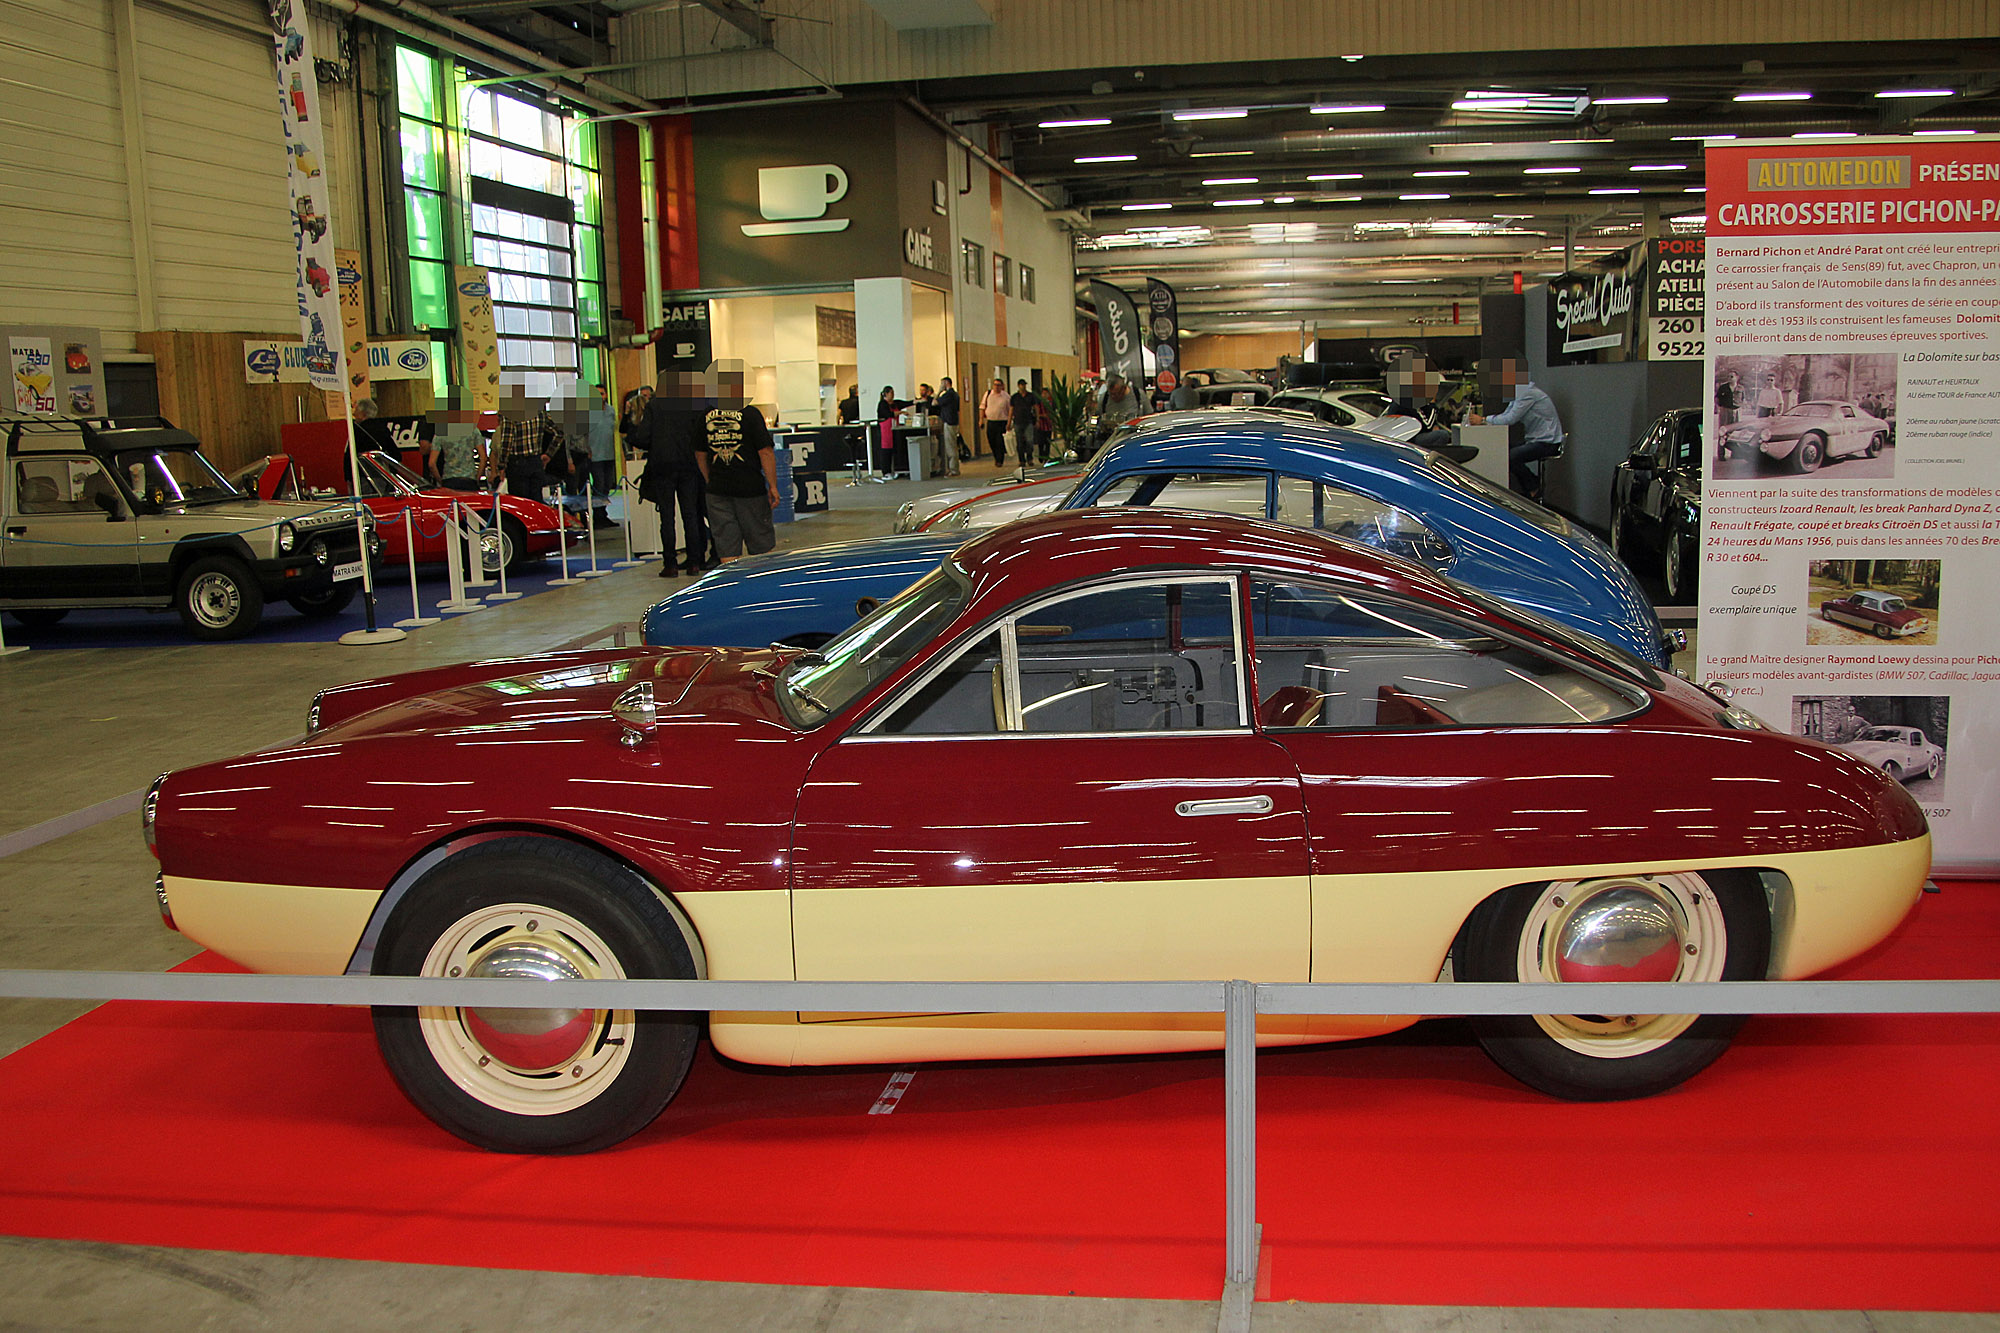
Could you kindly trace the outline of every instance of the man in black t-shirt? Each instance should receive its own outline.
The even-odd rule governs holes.
[[[719,372],[717,403],[704,416],[696,443],[696,457],[707,487],[710,534],[717,554],[726,562],[744,553],[761,554],[775,547],[773,511],[779,502],[773,443],[761,412],[746,401],[742,369],[724,369]]]

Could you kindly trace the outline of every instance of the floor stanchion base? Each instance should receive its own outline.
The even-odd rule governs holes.
[[[498,592],[487,594],[485,598],[487,603],[504,602],[510,602],[522,598],[525,594],[518,592]]]
[[[435,604],[437,610],[453,614],[465,614],[487,609],[483,602],[469,599],[444,599]]]
[[[605,569],[592,569],[578,572],[577,578],[582,579],[586,579],[602,577],[612,571]]]
[[[548,581],[548,586],[571,586],[583,582],[582,578],[573,577],[559,577]]]
[[[26,652],[30,650],[27,645],[15,645],[11,646],[0,647],[0,657]]]
[[[401,629],[412,629],[442,623],[442,617],[430,617],[414,616],[396,621],[394,625]]]
[[[351,631],[340,636],[339,642],[345,645],[362,645],[379,644],[400,641],[408,637],[403,629],[396,628],[380,628],[372,630],[366,629]]]

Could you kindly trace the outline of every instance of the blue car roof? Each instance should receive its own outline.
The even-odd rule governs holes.
[[[1387,466],[1400,470],[1424,467],[1432,453],[1417,446],[1311,420],[1294,414],[1248,409],[1179,412],[1108,447],[1090,469],[1175,465],[1193,460],[1210,469],[1233,467],[1311,472],[1331,458],[1354,464]]]

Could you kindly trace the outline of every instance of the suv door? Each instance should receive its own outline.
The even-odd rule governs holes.
[[[99,460],[87,454],[37,454],[15,458],[9,463],[5,542],[0,544],[0,595],[71,605],[100,599],[128,599],[139,593],[137,528],[128,502]]]

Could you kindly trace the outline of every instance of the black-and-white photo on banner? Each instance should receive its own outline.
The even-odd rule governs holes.
[[[1647,249],[1642,243],[1555,278],[1548,283],[1548,364],[1557,365],[1619,362],[1639,359],[1643,345],[1647,261]]]

